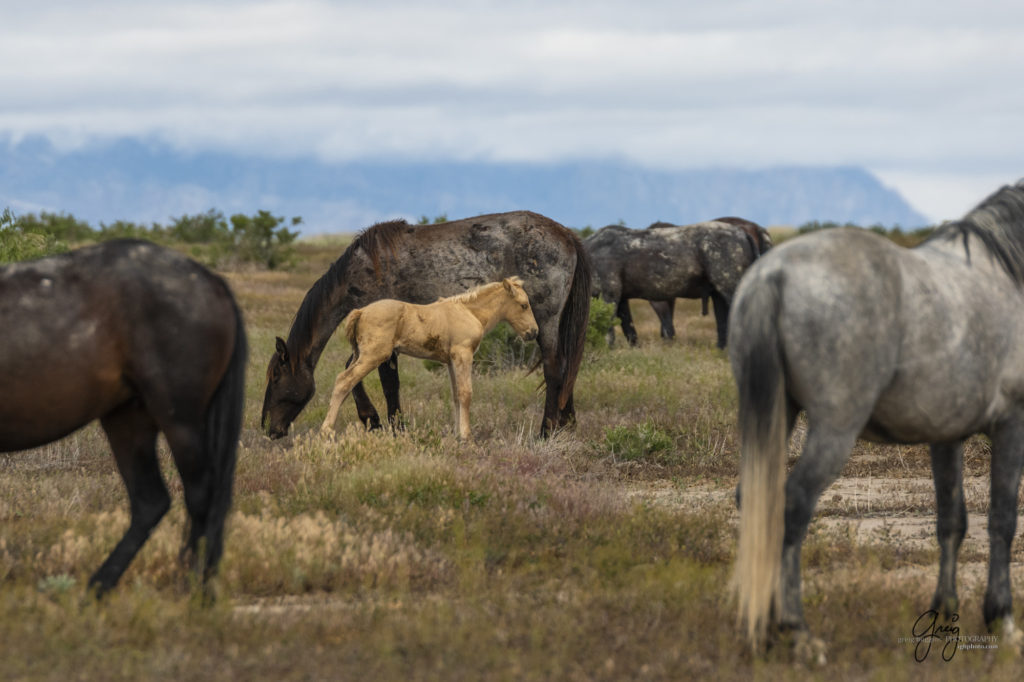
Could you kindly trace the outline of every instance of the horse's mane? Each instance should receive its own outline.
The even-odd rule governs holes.
[[[459,303],[468,303],[476,300],[484,292],[503,285],[503,281],[491,282],[476,286],[462,293],[447,297],[440,298],[439,301],[447,301]],[[522,287],[524,282],[517,276],[513,276],[507,278],[512,284]]]
[[[1024,285],[1024,179],[1015,184],[1004,186],[988,197],[962,219],[944,224],[935,231],[928,241],[940,239],[951,240],[961,238],[969,260],[971,256],[969,242],[972,236],[978,239],[1013,280],[1020,285]]]
[[[394,220],[375,224],[361,231],[343,253],[313,285],[304,298],[296,314],[290,331],[287,345],[293,353],[307,347],[312,338],[317,321],[325,308],[330,306],[331,296],[344,282],[353,254],[361,248],[370,258],[373,263],[375,272],[380,273],[382,255],[386,253],[394,255],[404,233],[410,226],[405,220]]]

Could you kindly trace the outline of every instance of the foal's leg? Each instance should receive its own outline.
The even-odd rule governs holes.
[[[452,349],[449,367],[452,384],[453,400],[456,404],[456,427],[460,439],[466,441],[471,440],[469,413],[472,394],[472,385],[471,376],[472,372],[473,352],[468,349]]]
[[[460,420],[460,402],[458,398],[458,384],[454,362],[449,362],[447,366],[450,380],[452,407],[454,429],[456,434],[459,435]]]
[[[100,419],[110,443],[119,471],[127,489],[130,504],[131,518],[129,528],[109,556],[89,580],[89,586],[96,589],[97,594],[101,595],[113,587],[170,506],[170,498],[160,472],[156,451],[157,427],[137,399],[132,401]]]
[[[372,430],[381,428],[381,424],[379,416],[362,383],[358,382],[353,389],[351,393],[355,402],[358,417],[367,429]],[[349,368],[355,357],[354,353],[348,357],[345,364],[345,368]]]
[[[967,528],[967,516],[962,483],[963,461],[963,441],[950,443],[932,444],[931,449],[931,460],[936,493],[937,525],[937,536],[940,549],[940,563],[938,584],[930,608],[949,618],[958,610],[958,600],[956,588],[956,565],[959,549]]]
[[[383,353],[373,348],[363,348],[361,343],[358,355],[355,361],[337,376],[333,388],[328,411],[324,421],[321,426],[321,433],[332,433],[342,403],[357,384],[392,353],[390,348]]]
[[[1024,450],[1024,420],[1014,420],[997,428],[992,435],[992,449],[989,522],[990,561],[988,583],[983,609],[984,619],[990,630],[1000,628],[1004,637],[1015,647],[1019,647],[1024,638],[1014,625],[1012,609],[1012,597],[1009,572],[1010,549],[1016,530],[1018,494]]]

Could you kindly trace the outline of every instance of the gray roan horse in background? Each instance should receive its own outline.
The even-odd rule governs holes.
[[[888,443],[929,443],[936,491],[938,540],[941,552],[938,584],[930,607],[948,617],[957,610],[956,560],[967,522],[962,483],[963,441],[972,434],[985,433],[992,441],[989,525],[990,563],[983,615],[990,630],[1000,630],[1015,646],[1023,637],[1014,625],[1008,563],[1016,527],[1018,490],[1024,458],[1024,189],[1024,181],[997,191],[960,221],[943,225],[923,244],[909,251],[865,230],[835,229],[801,237],[774,249],[747,273],[734,301],[729,354],[738,387],[741,448],[740,530],[734,582],[740,618],[755,649],[764,641],[770,626],[795,631],[798,654],[824,659],[824,644],[809,636],[801,605],[800,548],[819,495],[839,475],[858,436]],[[808,431],[802,455],[785,477],[789,436],[799,410],[806,410]]]
[[[736,217],[721,217],[704,224],[722,224],[727,229],[731,229],[727,226],[739,227],[746,233],[755,245],[756,254],[755,258],[765,254],[772,246],[772,239],[767,230],[755,222]],[[674,315],[675,298],[663,301],[649,301],[651,307],[659,318],[661,338],[666,339],[675,338]],[[702,315],[708,315],[708,295],[701,296],[702,308]],[[676,227],[670,223],[662,222],[657,222],[648,227],[654,229],[664,227]]]
[[[603,228],[583,242],[593,264],[595,277],[595,294],[616,305],[623,332],[630,344],[636,344],[637,338],[628,303],[629,299],[636,298],[652,301],[673,301],[677,298],[711,298],[714,306],[718,336],[718,347],[725,348],[729,306],[742,275],[760,253],[757,244],[741,227],[724,223],[708,222],[682,226],[661,226],[640,230],[614,225]],[[613,338],[613,331],[609,329],[609,343]]]

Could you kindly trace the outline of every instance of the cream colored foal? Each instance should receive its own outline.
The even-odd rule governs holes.
[[[332,433],[340,407],[356,384],[395,352],[445,363],[448,367],[451,382],[455,425],[459,439],[470,439],[469,410],[472,393],[471,377],[473,357],[483,335],[505,319],[524,340],[536,339],[538,327],[520,277],[512,277],[477,287],[467,292],[425,305],[412,304],[392,299],[383,299],[351,312],[343,322],[345,333],[354,350],[353,362],[336,377],[328,411],[321,428],[322,433]]]

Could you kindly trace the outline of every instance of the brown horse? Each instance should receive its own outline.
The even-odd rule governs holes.
[[[469,410],[472,393],[471,379],[473,356],[484,335],[502,321],[508,321],[516,332],[527,342],[537,337],[538,327],[520,277],[512,277],[425,305],[410,304],[392,299],[383,299],[351,312],[342,323],[346,336],[354,349],[354,361],[336,378],[328,412],[321,428],[321,432],[332,432],[341,405],[356,384],[396,352],[448,364],[451,385],[455,424],[460,440],[470,439]]]
[[[190,525],[182,556],[206,578],[214,572],[222,552],[224,521],[230,506],[237,445],[241,426],[247,342],[241,315],[226,282],[178,253],[145,242],[127,240],[104,243],[57,256],[0,268],[0,317],[3,321],[0,366],[4,389],[0,394],[0,451],[22,450],[52,442],[99,418],[130,498],[131,522],[122,539],[88,582],[100,595],[113,587],[171,504],[160,470],[156,449],[158,432],[164,433],[182,480]]]
[[[343,318],[351,311],[385,297],[423,305],[464,291],[470,287],[512,276],[520,276],[536,317],[546,391],[542,435],[574,420],[573,387],[582,356],[589,314],[591,275],[589,261],[576,234],[547,217],[521,210],[417,227],[400,220],[376,225],[362,232],[307,293],[296,314],[287,341],[279,338],[268,368],[262,423],[271,437],[281,437],[315,393],[314,370],[325,345]],[[378,366],[391,424],[400,410],[398,397],[399,381],[396,366],[390,360]],[[370,427],[380,427],[380,420],[360,383],[352,390],[360,419]]]

